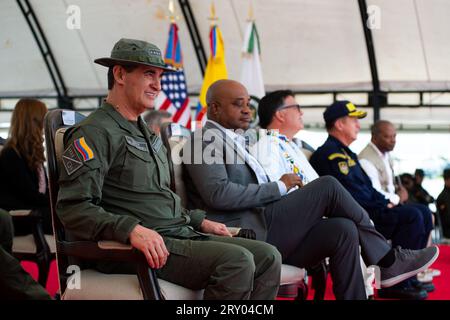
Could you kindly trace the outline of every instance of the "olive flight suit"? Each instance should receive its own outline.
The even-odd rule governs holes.
[[[156,231],[163,237],[166,246],[170,253],[166,265],[157,271],[158,277],[191,289],[205,288],[204,299],[275,299],[280,279],[281,257],[275,248],[265,243],[246,239],[205,235],[197,231],[205,217],[205,212],[200,210],[187,210],[181,207],[180,199],[170,188],[170,177],[166,150],[159,137],[150,132],[141,118],[136,122],[128,121],[109,104],[104,102],[101,107],[84,120],[67,131],[65,135],[65,150],[63,154],[60,178],[60,188],[57,205],[57,212],[65,227],[75,237],[92,240],[114,240],[123,243],[129,242],[129,234],[137,224]],[[119,272],[112,263],[110,270],[104,267],[102,271]]]

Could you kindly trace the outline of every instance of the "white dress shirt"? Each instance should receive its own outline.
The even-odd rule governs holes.
[[[399,204],[400,198],[395,191],[395,187],[393,181],[393,172],[390,165],[389,160],[389,154],[387,153],[383,154],[377,147],[376,145],[371,142],[369,142],[379,156],[383,161],[387,175],[388,179],[387,191],[383,190],[381,185],[379,176],[378,171],[374,165],[369,160],[365,159],[358,160],[362,167],[370,179],[374,188],[379,192],[385,196],[385,198],[395,205]]]
[[[225,128],[216,122],[208,119],[207,122],[211,123],[216,127],[225,133],[228,138],[235,142],[237,149],[237,153],[242,156],[244,160],[250,167],[254,172],[257,178],[258,184],[267,183],[269,182],[269,178],[264,169],[256,159],[247,151],[246,146],[246,142],[245,137],[236,133],[232,130]],[[280,193],[283,197],[287,192],[287,188],[283,182],[278,180],[272,180],[277,182]]]
[[[289,173],[295,173],[301,177],[304,185],[318,178],[319,176],[310,164],[301,150],[294,142],[289,140],[286,136],[280,134],[276,131],[268,131],[268,134],[262,136],[257,143],[250,148],[250,152],[258,161],[265,170],[271,181],[278,181],[282,175]]]

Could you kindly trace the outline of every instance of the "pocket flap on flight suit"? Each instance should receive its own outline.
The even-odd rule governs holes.
[[[139,150],[135,147],[128,145],[126,145],[127,150],[134,155],[140,159],[146,162],[151,162],[152,160],[152,159],[148,151],[145,151]]]
[[[135,187],[148,187],[151,180],[151,176],[155,171],[155,163],[148,151],[140,150],[130,145],[126,145],[127,152],[126,152],[124,161],[123,166],[120,173],[120,182],[125,185]]]

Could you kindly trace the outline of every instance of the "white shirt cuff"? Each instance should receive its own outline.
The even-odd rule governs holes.
[[[287,188],[285,184],[280,180],[278,180],[277,182],[276,180],[279,190],[279,191],[281,195],[282,196],[286,194],[287,194]]]
[[[389,197],[389,201],[395,205],[398,205],[400,201],[400,197],[396,194],[391,194]]]

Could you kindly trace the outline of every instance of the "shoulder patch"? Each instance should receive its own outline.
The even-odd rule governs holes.
[[[129,136],[125,136],[125,137],[127,144],[128,144],[134,147],[139,150],[146,152],[150,151],[148,149],[147,143],[144,141],[138,141],[133,138]]]
[[[347,175],[348,175],[349,171],[349,169],[347,161],[341,161],[339,162],[338,163],[339,169],[342,174]]]
[[[155,153],[158,153],[162,146],[162,142],[161,137],[160,139],[157,135],[152,142],[151,145],[151,146]]]
[[[334,153],[328,156],[328,160],[333,160],[337,158],[347,159],[348,158],[345,154],[339,153]]]
[[[70,175],[77,171],[77,170],[83,166],[82,160],[78,154],[75,150],[75,148],[73,144],[71,144],[64,152],[62,156],[62,161],[68,175]]]
[[[74,146],[81,156],[83,161],[87,161],[93,159],[94,159],[94,154],[92,150],[88,145],[83,137],[80,138],[75,140],[73,143]]]

